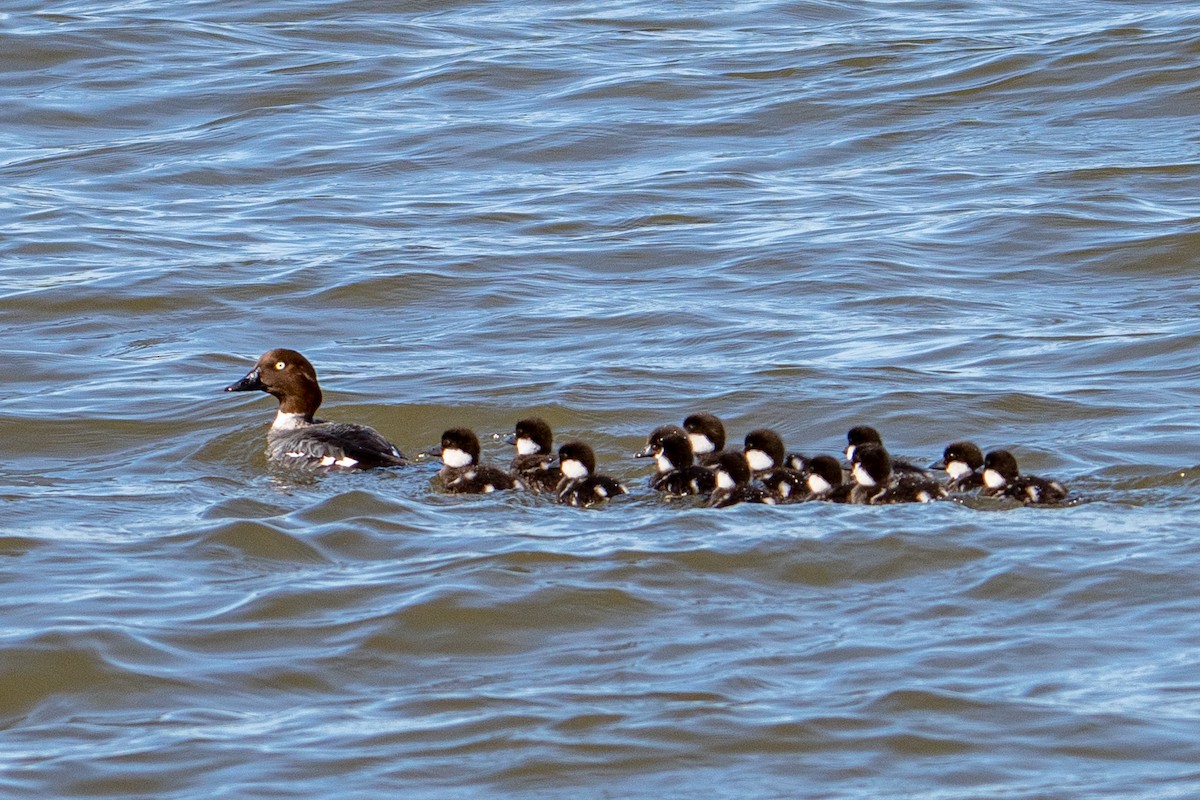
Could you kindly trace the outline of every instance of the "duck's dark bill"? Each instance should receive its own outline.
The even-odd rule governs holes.
[[[238,381],[226,387],[223,391],[230,392],[258,390],[262,390],[264,386],[260,378],[260,371],[256,368]]]

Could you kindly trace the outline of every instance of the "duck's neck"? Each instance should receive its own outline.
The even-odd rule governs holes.
[[[280,409],[277,413],[272,425],[272,430],[281,431],[292,430],[313,424],[312,416],[300,413],[286,412]]]

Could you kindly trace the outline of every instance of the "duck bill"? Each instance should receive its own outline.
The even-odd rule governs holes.
[[[648,446],[633,454],[633,458],[645,458],[652,457],[656,456],[656,453]]]
[[[234,392],[260,390],[265,390],[264,384],[262,383],[259,369],[255,368],[243,378],[225,388],[224,392]]]

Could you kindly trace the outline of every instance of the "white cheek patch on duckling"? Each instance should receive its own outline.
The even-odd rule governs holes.
[[[831,490],[831,484],[820,475],[813,474],[807,477],[807,484],[810,491],[814,494],[823,494]]]
[[[945,470],[952,480],[959,480],[972,473],[971,467],[964,462],[955,460],[946,463]]]
[[[659,452],[655,457],[659,472],[663,473],[667,473],[674,470],[674,466],[666,456]]]
[[[518,455],[530,455],[538,453],[539,449],[536,443],[531,439],[527,437],[523,437],[516,440],[516,447]]]
[[[997,471],[993,469],[986,469],[983,473],[983,480],[985,485],[991,489],[998,489],[1004,487],[1006,483],[1005,478]]]
[[[853,468],[852,474],[855,480],[860,486],[869,487],[874,487],[878,484],[860,464],[855,464]]]
[[[750,449],[745,452],[745,457],[752,471],[762,471],[771,469],[775,466],[774,461],[769,455],[760,450],[754,449]]]
[[[716,471],[715,482],[717,487],[721,489],[728,490],[732,489],[736,487],[736,483],[729,473],[723,470]]]
[[[566,459],[561,462],[560,467],[563,476],[570,479],[580,479],[588,476],[588,471],[582,462],[575,459]]]
[[[441,457],[443,462],[447,467],[456,468],[460,468],[470,465],[473,461],[472,456],[461,449],[455,448],[443,448]]]
[[[688,436],[694,454],[706,454],[715,451],[715,445],[706,435],[702,434],[690,433]]]
[[[853,458],[856,451],[856,445],[848,445],[844,451],[846,460],[853,463]]]

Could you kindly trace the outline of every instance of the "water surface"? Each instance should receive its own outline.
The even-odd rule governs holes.
[[[0,122],[0,350],[8,381],[0,402],[0,582],[0,786],[6,796],[193,798],[531,796],[1190,798],[1200,793],[1200,637],[1195,626],[1200,554],[1192,522],[1200,479],[1195,401],[1200,201],[1200,17],[1191,3],[763,2],[724,7],[622,3],[146,3],[17,3],[0,17],[0,75],[7,89]],[[1049,510],[982,502],[880,508],[819,505],[710,511],[647,491],[647,465],[630,457],[651,428],[703,409],[722,415],[735,442],[752,427],[775,426],[795,450],[837,453],[851,424],[875,423],[895,452],[932,462],[954,438],[1014,449],[1026,469],[1067,480],[1083,502]],[[459,424],[484,433],[486,457],[506,464],[511,450],[491,437],[530,413],[595,446],[605,470],[628,480],[634,492],[603,510],[578,511],[522,494],[446,497],[430,482],[436,467],[311,478],[268,469],[262,451],[272,400],[219,392],[273,346],[301,349],[320,371],[327,417],[372,424],[412,454]]]

